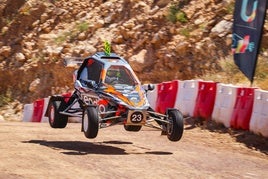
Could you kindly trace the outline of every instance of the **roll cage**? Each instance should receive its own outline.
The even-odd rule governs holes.
[[[101,83],[107,84],[106,79],[107,75],[109,71],[117,69],[120,73],[120,77],[124,80],[126,85],[130,85],[133,86],[140,83],[138,79],[130,66],[125,59],[124,59],[113,53],[110,54],[110,56],[105,55],[103,52],[99,52],[94,55],[90,57],[85,58],[85,59],[80,67],[77,72],[76,80],[80,80],[82,83],[88,80],[93,81],[97,84],[99,85]]]

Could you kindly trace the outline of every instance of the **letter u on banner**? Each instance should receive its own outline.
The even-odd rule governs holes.
[[[248,14],[247,12],[248,0],[244,0],[242,3],[241,14],[241,18],[246,22],[251,22],[255,19],[256,15],[257,6],[258,4],[258,0],[256,0],[254,1],[252,9],[251,14],[250,16],[246,15]]]

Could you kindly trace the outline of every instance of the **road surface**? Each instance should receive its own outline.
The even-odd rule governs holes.
[[[228,179],[252,178],[268,178],[268,148],[267,139],[261,138],[251,134],[246,135],[241,132],[231,133],[227,130],[197,127],[193,125],[185,125],[185,129],[183,137],[179,142],[170,142],[165,136],[161,136],[159,131],[145,127],[139,132],[128,132],[120,125],[100,130],[96,139],[88,139],[83,136],[80,123],[69,123],[65,129],[53,129],[46,123],[8,122],[0,122],[0,178],[11,179],[28,178],[73,178],[92,178],[96,179],[101,178],[146,178],[150,179],[165,178],[224,178]]]

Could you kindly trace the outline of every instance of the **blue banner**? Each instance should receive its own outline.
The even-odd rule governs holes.
[[[234,21],[233,28],[232,47],[232,51],[234,58],[235,63],[248,79],[253,83],[258,55],[262,32],[264,22],[266,13],[267,0],[236,0],[235,2]]]

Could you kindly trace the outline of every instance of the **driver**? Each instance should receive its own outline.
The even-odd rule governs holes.
[[[121,76],[119,69],[114,69],[115,68],[111,69],[108,69],[107,73],[106,74],[105,83],[110,84],[115,84],[119,82],[119,79]]]

